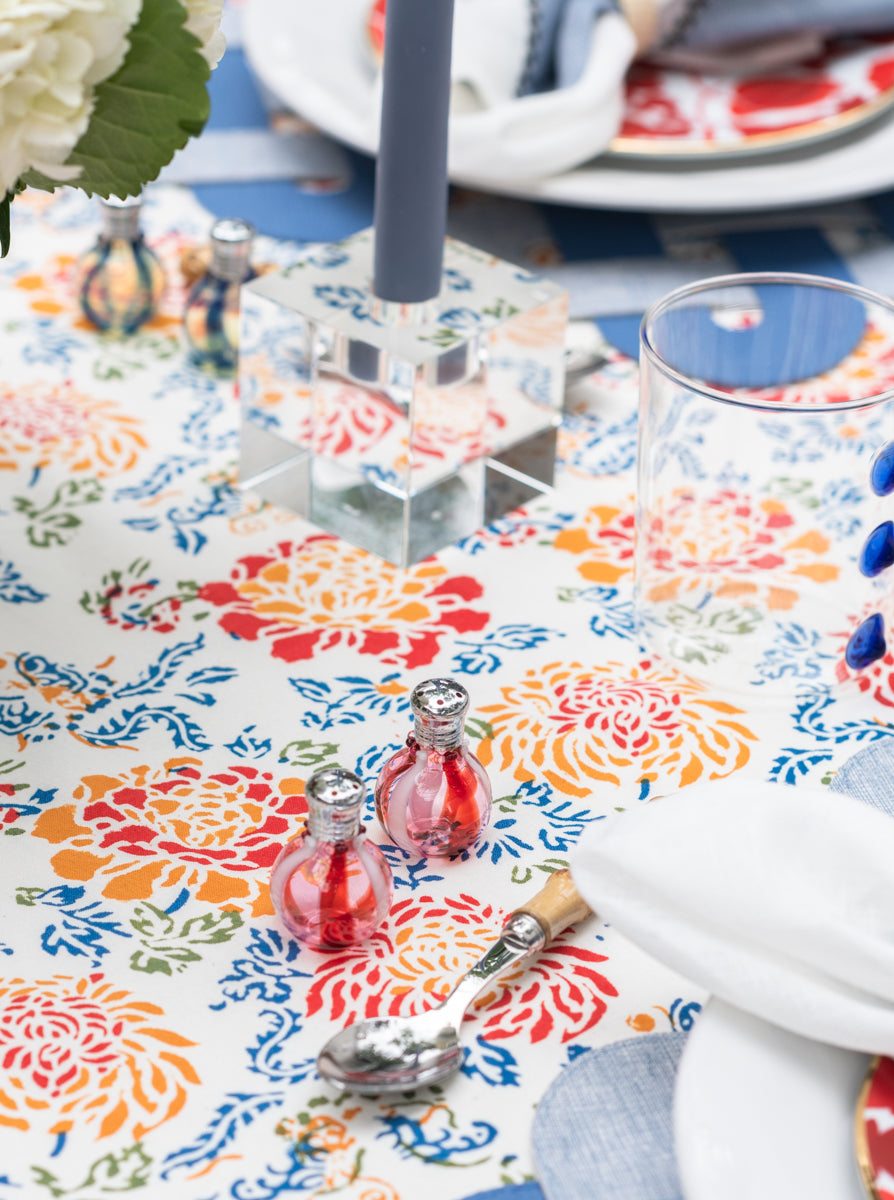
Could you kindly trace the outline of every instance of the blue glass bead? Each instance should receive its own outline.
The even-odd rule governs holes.
[[[894,563],[894,522],[889,520],[876,527],[867,537],[859,557],[859,568],[863,575],[870,577],[875,576]]]
[[[874,493],[879,496],[885,496],[894,491],[894,440],[881,447],[874,457],[870,467],[870,484]]]
[[[849,638],[845,654],[845,662],[852,670],[861,670],[884,656],[886,652],[886,643],[884,635],[884,620],[880,613],[875,613],[861,623]]]

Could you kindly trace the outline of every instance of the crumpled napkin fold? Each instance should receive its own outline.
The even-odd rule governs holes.
[[[570,866],[578,890],[605,921],[653,956],[726,1001],[795,1033],[861,1052],[894,1055],[894,822],[888,815],[848,796],[824,790],[735,778],[691,785],[678,793],[611,816],[591,827],[571,857]]]

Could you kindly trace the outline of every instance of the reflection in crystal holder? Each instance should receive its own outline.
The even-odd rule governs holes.
[[[318,246],[293,268],[255,280],[242,288],[239,379],[241,411],[240,485],[398,566],[406,567],[471,534],[552,487],[563,392],[567,295],[560,288],[511,264],[458,242],[447,240],[441,295],[425,305],[385,305],[371,295],[372,231],[367,229],[342,243]]]

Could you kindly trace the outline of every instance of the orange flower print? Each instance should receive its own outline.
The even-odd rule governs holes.
[[[470,605],[482,596],[482,586],[470,576],[450,576],[445,566],[428,560],[404,572],[327,535],[315,535],[299,545],[283,541],[271,553],[240,558],[232,572],[232,581],[204,584],[197,596],[220,608],[219,626],[239,639],[268,641],[273,657],[293,663],[340,644],[379,658],[383,664],[398,664],[410,668],[429,664],[436,655],[444,639],[456,633],[478,631],[488,623],[488,614]]]
[[[29,306],[33,311],[45,316],[54,316],[75,309],[75,286],[74,282],[76,257],[68,254],[58,254],[51,257],[40,272],[31,272],[18,276],[15,281],[15,287],[27,293],[29,300]]]
[[[612,585],[633,569],[635,519],[633,510],[607,506],[594,506],[585,513],[584,526],[568,528],[559,532],[554,542],[554,547],[583,557],[577,566],[578,573],[587,581]]]
[[[794,607],[804,580],[822,584],[837,579],[841,569],[825,557],[830,549],[829,539],[817,529],[797,531],[796,522],[783,501],[769,497],[759,499],[724,488],[709,497],[697,497],[687,489],[678,489],[664,511],[655,511],[646,533],[645,553],[651,578],[664,573],[667,581],[650,583],[646,595],[653,603],[677,599],[688,590],[703,589],[707,575],[714,579],[713,595],[763,602],[770,610],[786,610]]]
[[[54,463],[74,473],[103,478],[129,471],[147,445],[137,419],[127,415],[112,401],[95,398],[79,391],[67,382],[41,382],[0,386],[0,469],[34,471]]]
[[[501,342],[515,343],[529,348],[548,348],[564,344],[568,315],[568,298],[566,294],[562,294],[524,313],[516,315],[509,321],[497,327],[491,334],[491,344],[498,347]]]
[[[306,809],[303,780],[284,779],[274,786],[272,774],[242,764],[220,772],[204,773],[202,760],[191,757],[170,758],[161,768],[136,767],[117,776],[87,775],[74,790],[72,804],[55,805],[41,813],[31,832],[60,848],[51,860],[57,877],[68,880],[103,880],[102,895],[119,900],[150,899],[159,889],[188,886],[195,899],[258,915],[273,913],[268,890],[269,871],[281,845],[296,833]]]
[[[330,1021],[348,1024],[357,1019],[390,1015],[404,1015],[430,1007],[432,1003],[446,995],[460,976],[493,944],[507,914],[466,895],[439,901],[424,894],[395,903],[387,921],[366,944],[327,956],[317,969],[307,994],[307,1015],[323,1011]],[[618,995],[614,986],[598,969],[607,957],[589,949],[569,944],[561,936],[534,960],[501,978],[477,1003],[472,1019],[482,1020],[482,1036],[497,1039],[523,1035],[534,1043],[556,1035],[565,1043],[593,1027],[607,1011],[606,998]]]
[[[24,1131],[40,1126],[44,1132],[62,1136],[75,1127],[92,1126],[97,1141],[125,1129],[136,1142],[181,1111],[188,1097],[187,1085],[201,1082],[182,1051],[197,1044],[166,1027],[162,1009],[109,982],[99,973],[83,978],[56,976],[36,980],[0,979],[0,1125]]]
[[[723,778],[746,764],[755,735],[738,719],[742,710],[711,696],[701,684],[668,668],[657,668],[645,659],[633,667],[611,662],[586,668],[580,663],[555,663],[527,672],[519,683],[503,688],[501,702],[480,708],[494,732],[476,748],[481,761],[525,783],[542,776],[561,793],[588,798],[601,783],[634,788],[644,781],[659,782],[662,788],[677,789],[699,778]],[[594,798],[593,810],[606,807]],[[614,795],[604,803],[614,805]]]

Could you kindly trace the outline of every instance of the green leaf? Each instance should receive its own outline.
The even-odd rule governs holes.
[[[117,1153],[109,1153],[95,1162],[91,1167],[87,1177],[81,1187],[99,1188],[103,1193],[131,1191],[144,1187],[149,1181],[153,1160],[146,1152],[140,1142]]]
[[[516,864],[513,868],[511,875],[511,882],[519,884],[527,884],[534,876],[535,870],[548,874],[567,868],[568,864],[566,859],[553,857],[547,858],[544,862],[522,867],[521,864]]]
[[[89,195],[137,196],[144,184],[151,181],[189,139],[202,131],[210,108],[206,84],[211,72],[199,51],[200,41],[185,29],[186,10],[179,0],[153,0],[142,5],[140,16],[129,32],[130,49],[118,71],[96,87],[94,111],[89,125],[65,164],[82,166],[82,174],[72,183]],[[22,176],[27,184],[52,191],[59,184],[34,170]]]
[[[502,814],[514,813],[517,809],[519,798],[519,794],[514,794],[499,798],[494,800],[494,807]]]
[[[494,736],[494,730],[492,725],[481,718],[473,717],[466,720],[466,730],[471,737],[481,740],[485,738],[492,739]]]
[[[130,965],[132,969],[149,973],[155,973],[160,972],[168,976],[173,975],[173,968],[167,960],[152,955],[146,956],[143,951],[139,950],[133,953],[130,960]]]
[[[174,920],[168,913],[147,902],[143,905],[135,908],[135,917],[130,923],[137,933],[156,938],[169,934],[174,929]]]
[[[149,1181],[153,1161],[143,1148],[140,1142],[117,1153],[110,1153],[95,1161],[89,1168],[86,1176],[81,1183],[71,1187],[64,1187],[54,1173],[41,1166],[32,1166],[33,1183],[47,1189],[54,1198],[77,1195],[83,1198],[86,1188],[94,1195],[97,1188],[103,1195],[133,1191],[145,1187]]]
[[[42,508],[26,497],[13,497],[13,508],[31,518],[31,522],[26,529],[26,534],[32,546],[44,548],[54,545],[66,545],[71,537],[65,532],[80,528],[82,519],[65,509],[78,505],[97,502],[103,497],[103,486],[98,479],[81,480],[68,480],[57,488],[51,501]]]
[[[10,247],[10,213],[12,201],[24,188],[24,184],[20,179],[5,195],[0,202],[0,258],[6,257]]]
[[[180,932],[179,937],[188,939],[191,944],[200,943],[214,944],[230,940],[243,924],[243,918],[237,911],[226,910],[218,914],[209,913],[188,919],[184,924]]]
[[[135,951],[129,960],[132,969],[149,973],[161,973],[170,976],[185,969],[188,965],[201,959],[201,955],[190,947],[195,945],[220,943],[230,940],[245,922],[238,912],[227,910],[223,912],[210,911],[189,917],[176,929],[177,923],[172,915],[147,902],[135,908],[131,925],[141,938],[144,949]]]
[[[288,764],[292,766],[311,767],[319,767],[328,760],[338,755],[339,745],[335,743],[323,742],[317,743],[310,739],[301,739],[289,743],[279,752],[279,762]]]
[[[8,253],[10,245],[10,209],[12,198],[12,193],[6,193],[2,201],[0,201],[0,257],[6,257]]]

